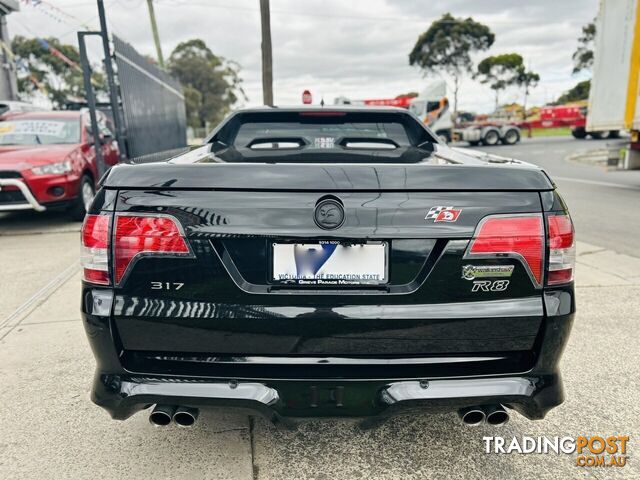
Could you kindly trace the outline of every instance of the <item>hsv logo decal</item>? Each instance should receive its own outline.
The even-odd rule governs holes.
[[[462,209],[457,209],[452,206],[433,206],[428,212],[425,217],[425,220],[433,220],[434,223],[439,222],[456,222],[462,211]]]

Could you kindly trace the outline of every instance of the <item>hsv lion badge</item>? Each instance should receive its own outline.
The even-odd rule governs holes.
[[[433,220],[434,223],[441,222],[456,222],[462,211],[462,209],[457,209],[452,206],[433,206],[428,212],[425,217],[425,220]]]

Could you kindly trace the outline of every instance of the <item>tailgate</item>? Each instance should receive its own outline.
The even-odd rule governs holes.
[[[523,369],[532,357],[536,337],[543,318],[542,290],[521,258],[503,255],[469,257],[469,242],[481,221],[489,215],[541,214],[541,205],[538,191],[334,191],[328,196],[324,191],[226,190],[118,189],[115,212],[126,215],[167,215],[178,220],[192,253],[188,256],[139,256],[132,262],[116,290],[114,314],[116,337],[135,371],[143,360],[187,358],[202,365],[233,359],[297,357],[339,358],[450,358],[453,363],[476,357],[518,363],[513,369]],[[295,250],[312,245],[338,245],[335,249],[346,254],[372,245],[364,264],[336,262],[333,272],[361,274],[383,268],[383,276],[373,282],[337,283],[288,283],[274,279],[276,248],[295,257]],[[344,222],[332,229],[319,228],[315,213],[322,198],[338,199],[344,210]]]

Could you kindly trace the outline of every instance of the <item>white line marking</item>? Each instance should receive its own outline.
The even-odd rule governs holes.
[[[37,307],[50,297],[56,291],[63,285],[78,271],[79,265],[79,260],[69,266],[55,277],[47,284],[40,289],[21,305],[8,317],[0,323],[0,327],[8,326],[8,330],[0,338],[0,340],[7,336],[13,329]]]
[[[619,188],[633,190],[640,192],[640,186],[636,186],[609,182],[598,181],[582,179],[578,179],[572,178],[555,176],[551,175],[551,177],[554,181],[556,180],[594,185],[602,186],[607,187]]]

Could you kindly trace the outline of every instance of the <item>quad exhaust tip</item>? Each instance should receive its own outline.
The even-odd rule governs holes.
[[[192,427],[195,423],[199,414],[199,410],[195,408],[171,405],[156,405],[153,409],[149,417],[149,420],[152,425],[159,427],[168,426],[172,421],[177,425],[181,427]]]
[[[509,414],[503,406],[499,405],[494,405],[485,407],[485,411],[486,419],[487,424],[494,426],[498,426],[505,425],[509,420]]]
[[[479,407],[465,407],[467,408],[460,409],[458,413],[463,423],[468,426],[475,426],[479,425],[483,423],[485,419],[485,414],[483,410]]]
[[[149,417],[149,420],[151,424],[157,427],[161,427],[169,425],[171,422],[174,414],[176,410],[176,406],[166,405],[156,405],[153,409]]]
[[[178,407],[175,411],[173,415],[173,420],[178,426],[186,428],[191,427],[194,425],[198,417],[199,412],[198,409],[187,407]]]
[[[486,421],[487,424],[493,426],[500,426],[506,424],[509,420],[509,414],[502,405],[490,405],[488,406],[479,406],[467,407],[459,410],[458,413],[463,423],[468,426],[476,426],[480,425]]]

